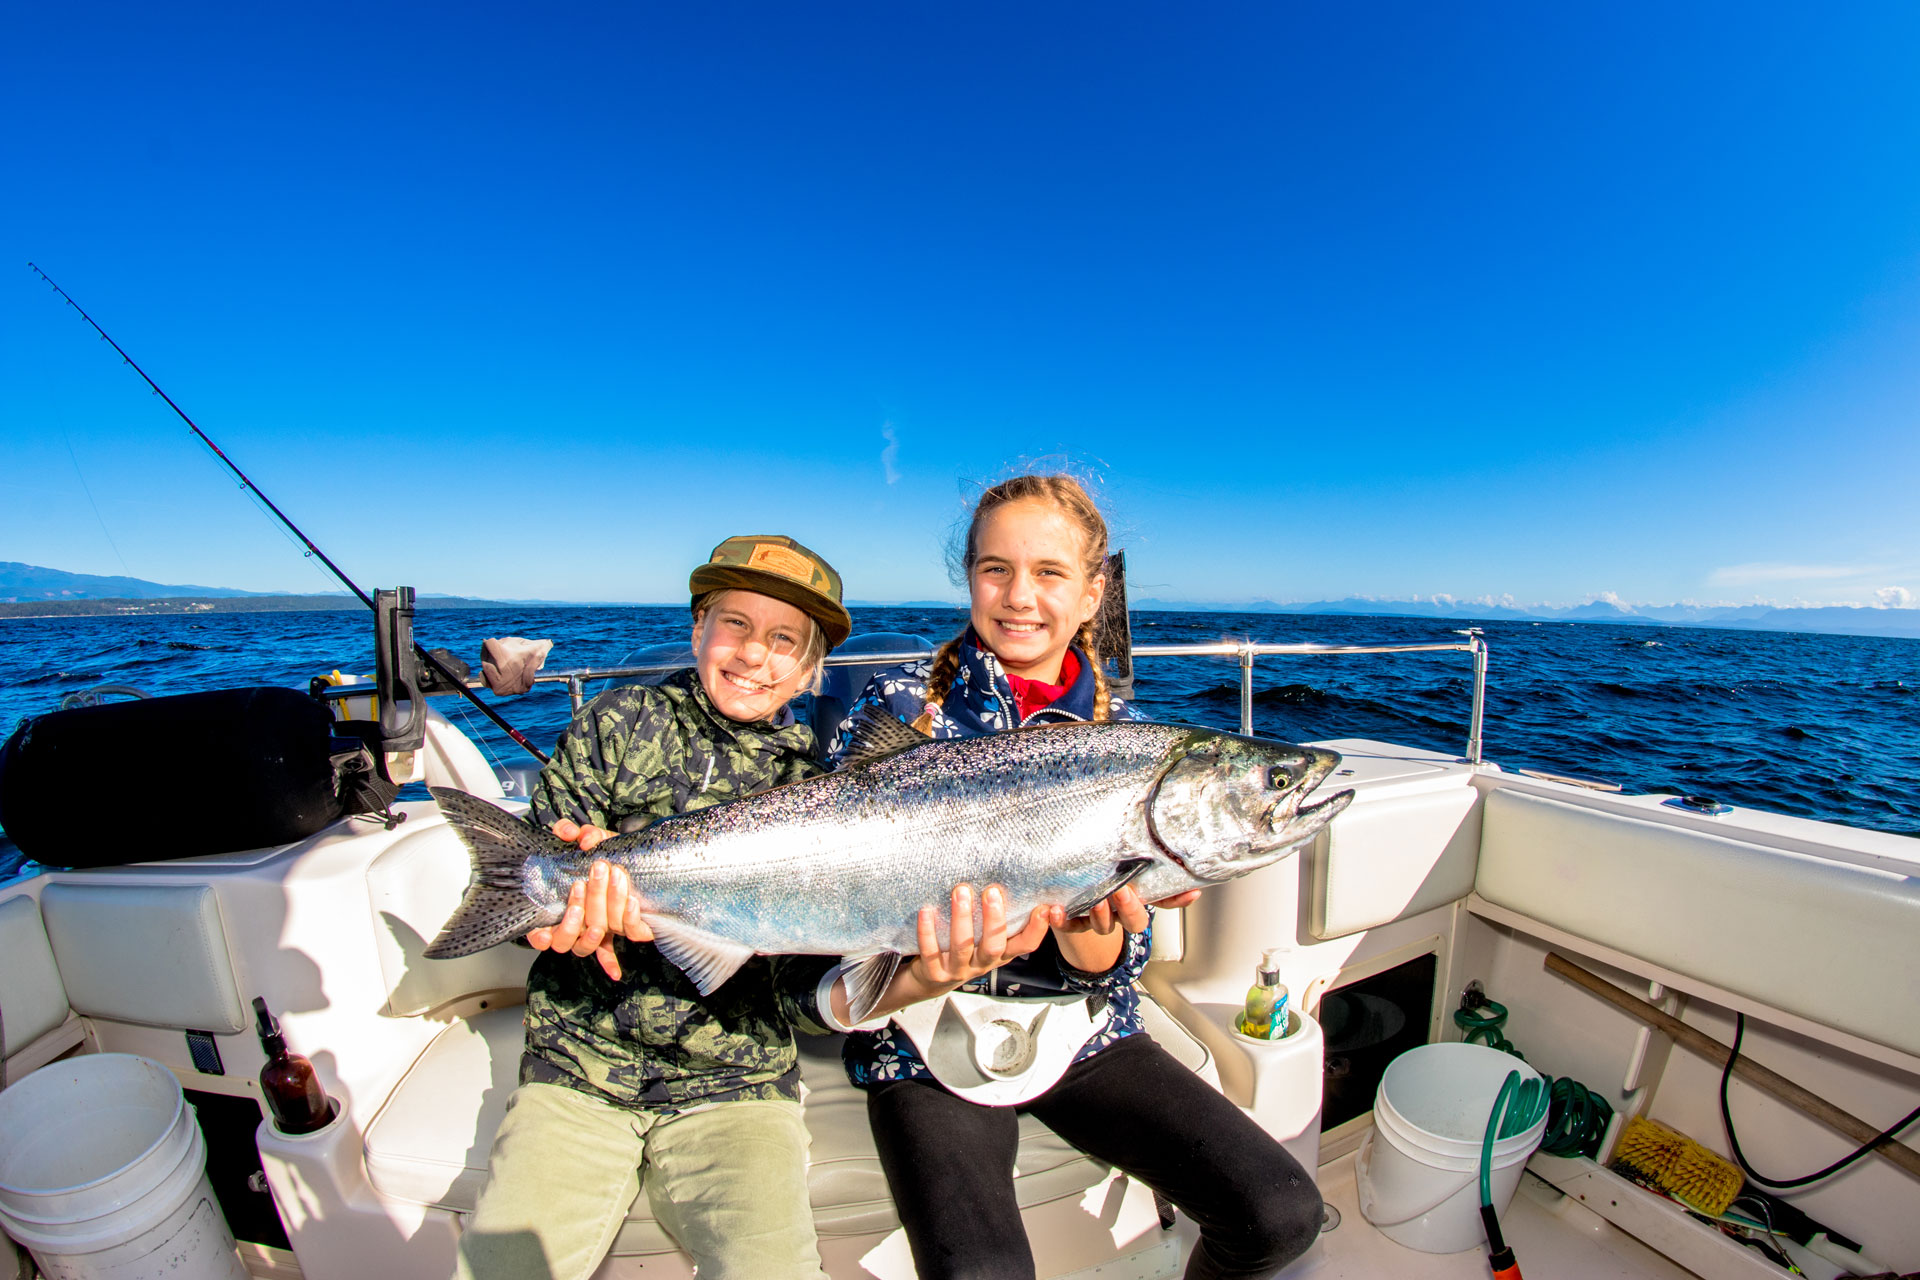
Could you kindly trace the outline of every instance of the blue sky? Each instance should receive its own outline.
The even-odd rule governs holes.
[[[1920,566],[1920,7],[1751,5],[686,5],[170,7],[86,4],[12,6],[0,31],[6,197],[0,228],[0,558],[171,582],[304,591],[328,585],[25,263],[58,279],[361,585],[516,598],[675,600],[704,549],[729,532],[787,530],[835,561],[860,599],[951,597],[940,549],[970,490],[1034,460],[1065,461],[1097,480],[1139,593],[1189,601],[1451,594],[1537,601],[1911,601]]]

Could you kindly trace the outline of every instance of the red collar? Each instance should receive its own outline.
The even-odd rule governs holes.
[[[1008,673],[1007,677],[1015,696],[1018,716],[1022,720],[1059,699],[1076,680],[1080,670],[1079,660],[1071,648],[1063,655],[1058,684],[1050,684]]]

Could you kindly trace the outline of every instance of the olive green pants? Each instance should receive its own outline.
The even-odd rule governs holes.
[[[823,1280],[805,1178],[808,1138],[799,1103],[738,1100],[671,1117],[621,1108],[563,1086],[522,1084],[512,1096],[490,1153],[488,1181],[460,1240],[458,1280],[584,1280],[601,1264],[638,1193],[644,1188],[656,1219],[695,1261],[702,1280]]]

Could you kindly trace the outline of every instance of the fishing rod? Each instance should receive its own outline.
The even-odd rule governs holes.
[[[112,346],[121,357],[176,414],[200,440],[306,549],[306,555],[316,558],[371,611],[376,602],[344,573],[225,453],[94,319],[37,265],[29,261],[27,265]],[[550,758],[475,693],[465,682],[416,640],[413,651],[438,673],[449,686],[459,692],[520,746],[546,765]]]

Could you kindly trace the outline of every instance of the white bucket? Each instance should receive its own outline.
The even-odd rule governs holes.
[[[1487,1121],[1508,1072],[1519,1070],[1523,1083],[1539,1074],[1517,1058],[1482,1045],[1447,1043],[1421,1046],[1398,1056],[1383,1073],[1374,1111],[1374,1129],[1365,1137],[1356,1162],[1358,1201],[1363,1216],[1391,1240],[1426,1253],[1453,1253],[1481,1246],[1486,1238],[1479,1212],[1478,1168]],[[1529,1130],[1493,1143],[1489,1186],[1495,1212],[1504,1213],[1519,1183],[1526,1162],[1543,1138],[1547,1118],[1543,1115]]]
[[[205,1177],[203,1136],[172,1072],[147,1059],[125,1053],[76,1056],[44,1067],[0,1093],[0,1227],[28,1248],[48,1280],[248,1280],[227,1225]]]

